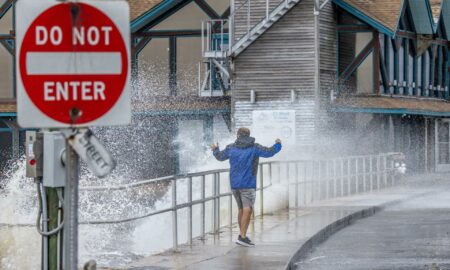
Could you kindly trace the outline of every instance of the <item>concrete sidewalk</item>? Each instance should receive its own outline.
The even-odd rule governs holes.
[[[253,248],[247,248],[235,245],[235,241],[238,235],[237,224],[231,228],[222,228],[218,235],[209,235],[203,240],[195,240],[192,246],[182,245],[177,252],[169,251],[142,259],[129,265],[126,269],[142,270],[147,269],[264,269],[281,269],[290,268],[290,261],[296,261],[313,247],[320,243],[330,235],[358,219],[372,215],[387,206],[438,191],[437,187],[433,185],[421,186],[413,185],[408,187],[398,187],[386,189],[382,191],[334,199],[320,202],[305,208],[282,210],[270,215],[266,214],[262,217],[258,217],[251,223],[249,236],[257,246]]]

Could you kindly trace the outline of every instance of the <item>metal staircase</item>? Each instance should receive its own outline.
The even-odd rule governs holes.
[[[230,87],[230,58],[235,57],[242,52],[255,41],[280,19],[301,0],[246,0],[234,9],[229,19],[209,20],[202,22],[202,41],[203,71],[200,63],[199,70],[199,96],[218,96],[226,94]]]
[[[278,21],[292,8],[302,0],[286,0],[278,1],[277,0],[278,4],[271,12],[270,7],[270,1],[266,0],[266,15],[257,23],[252,27],[248,27],[246,34],[238,39],[230,48],[229,52],[229,56],[234,57],[242,52],[270,28],[274,24]],[[248,4],[247,5],[247,22],[251,21],[251,0],[247,0]],[[233,26],[236,22],[236,15],[239,11],[235,11],[230,17],[231,23]]]

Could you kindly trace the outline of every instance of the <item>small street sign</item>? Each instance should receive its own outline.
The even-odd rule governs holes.
[[[129,124],[131,117],[129,86],[130,72],[130,44],[129,7],[127,1],[70,1],[64,2],[53,0],[19,0],[16,6],[16,42],[18,109],[18,123],[24,128],[41,127],[75,127]]]
[[[87,165],[92,172],[98,177],[104,177],[108,175],[114,169],[116,165],[115,161],[109,152],[102,144],[94,134],[88,129],[80,129],[73,137],[69,142],[74,150]]]

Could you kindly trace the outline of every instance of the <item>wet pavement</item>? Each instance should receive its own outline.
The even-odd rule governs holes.
[[[230,228],[223,228],[218,235],[209,235],[203,240],[195,240],[192,246],[186,245],[182,246],[176,251],[169,251],[142,259],[127,266],[127,269],[141,270],[146,269],[274,269],[285,269],[294,254],[302,247],[307,246],[311,237],[319,235],[325,228],[332,227],[331,224],[337,224],[342,227],[346,226],[354,220],[342,222],[343,218],[348,217],[363,210],[376,209],[385,205],[419,197],[437,191],[432,187],[419,187],[412,186],[399,188],[390,188],[383,191],[324,201],[307,207],[294,210],[282,210],[270,215],[264,215],[264,217],[256,217],[250,225],[250,237],[257,245],[253,248],[247,248],[238,246],[234,243],[238,235],[237,225]],[[306,263],[302,269],[315,269],[315,265]],[[333,264],[331,268],[316,268],[319,269],[336,269]],[[342,246],[352,245],[348,241]],[[359,241],[366,242],[362,237]],[[391,215],[391,219],[396,217]],[[351,254],[348,258],[353,258]]]
[[[358,220],[352,225],[336,233],[310,253],[307,257],[297,263],[297,270],[326,270],[330,269],[337,270],[350,270],[354,269],[363,270],[368,269],[372,270],[385,269],[408,270],[422,269],[427,270],[437,270],[450,269],[450,191],[444,191],[413,199],[390,207],[369,218]],[[443,188],[443,190],[450,190],[450,188]]]

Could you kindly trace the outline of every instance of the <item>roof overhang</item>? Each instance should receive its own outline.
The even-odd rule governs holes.
[[[182,0],[165,0],[160,3],[143,14],[131,22],[131,26],[130,26],[132,34],[133,33],[135,33],[140,30],[147,25],[175,7],[181,3],[185,2],[189,2],[190,1]]]
[[[393,37],[395,33],[390,29],[378,21],[371,17],[367,15],[366,14],[355,7],[348,3],[344,0],[333,0],[333,2],[339,6],[341,8],[345,10],[356,17],[362,21],[366,23],[380,32],[390,36]]]
[[[424,35],[433,35],[435,27],[431,6],[429,1],[419,0],[409,0],[409,4],[411,15],[416,33]]]
[[[443,30],[445,37],[448,40],[450,40],[450,0],[443,0],[441,9],[440,20],[441,24],[443,28],[442,30]]]
[[[444,100],[432,99],[406,98],[399,97],[369,96],[354,96],[350,97],[344,97],[336,99],[332,104],[330,109],[332,112],[351,113],[389,114],[406,115],[418,115],[432,117],[450,117],[450,103]]]

